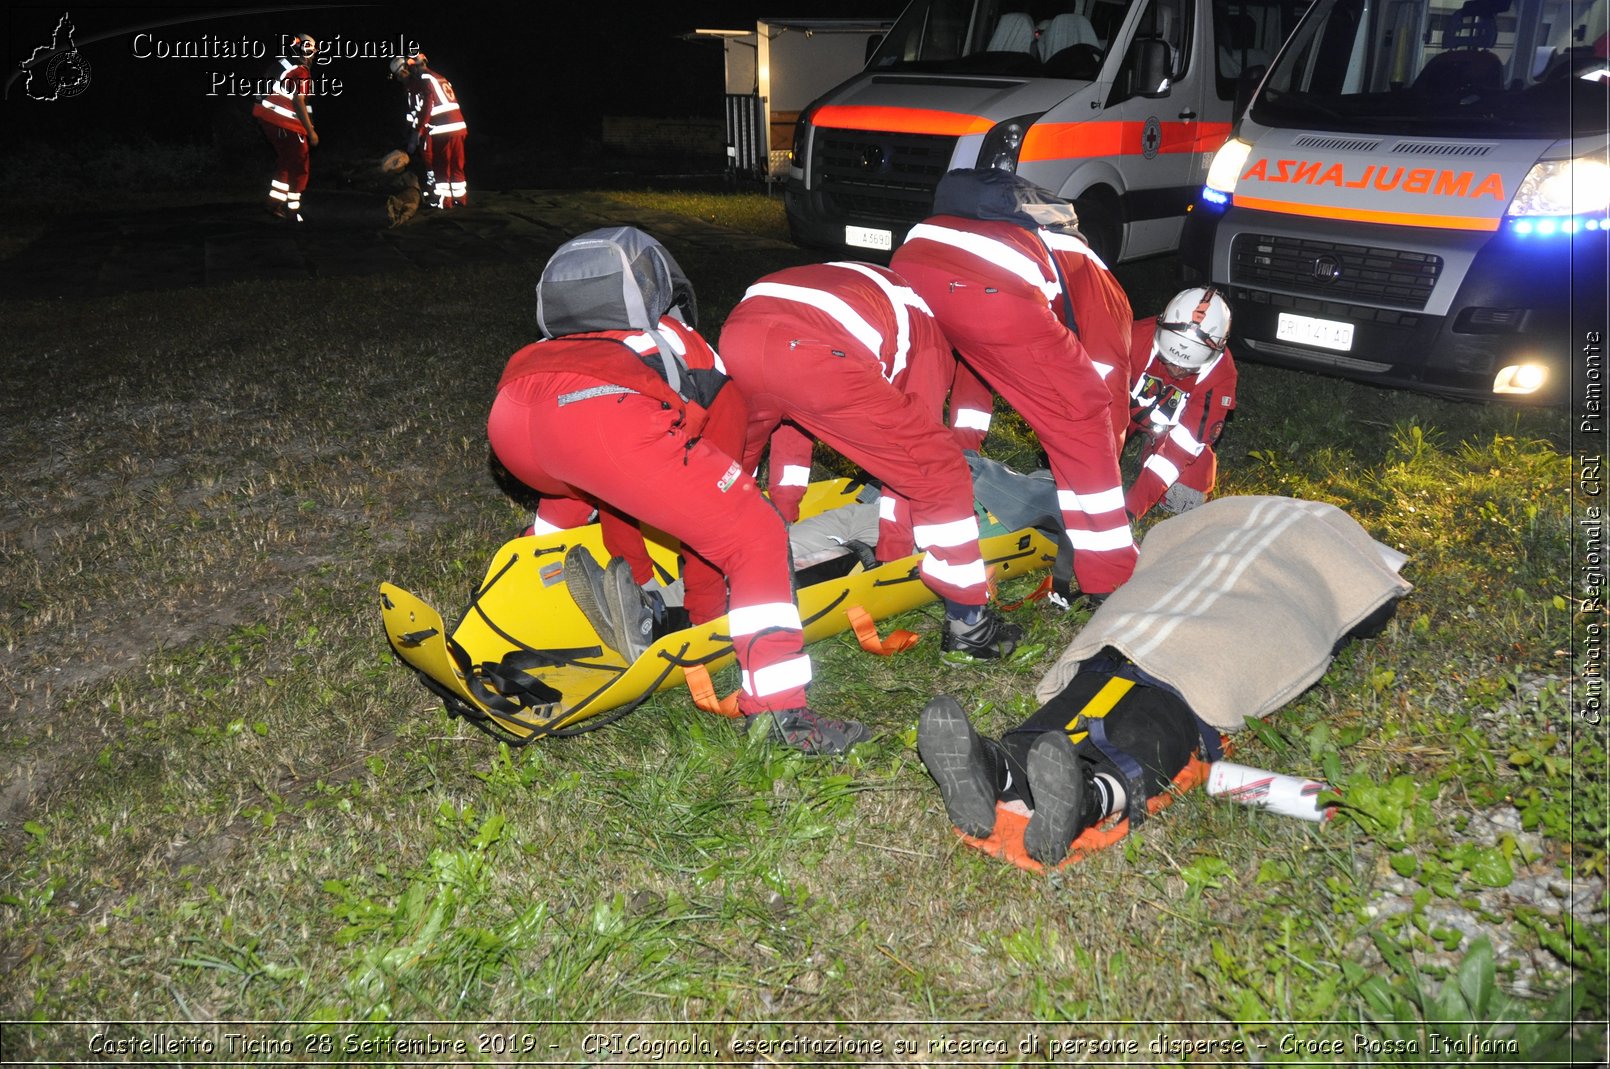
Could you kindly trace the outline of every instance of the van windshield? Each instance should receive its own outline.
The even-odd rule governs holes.
[[[1252,104],[1250,117],[1259,124],[1277,127],[1312,127],[1349,132],[1411,131],[1431,135],[1556,139],[1605,133],[1610,90],[1610,63],[1607,59],[1606,0],[1318,0],[1277,59]]]
[[[915,0],[904,11],[871,58],[867,69],[874,72],[931,73],[1063,78],[1088,81],[1096,78],[1108,46],[1121,28],[1130,0]]]

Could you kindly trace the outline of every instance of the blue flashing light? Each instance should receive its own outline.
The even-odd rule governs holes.
[[[1580,231],[1593,232],[1610,231],[1610,217],[1584,216],[1562,216],[1509,219],[1508,224],[1511,233],[1522,236],[1535,235],[1545,237],[1560,235],[1574,235]]]
[[[1203,201],[1220,206],[1228,206],[1230,202],[1230,196],[1227,194],[1209,186],[1204,186],[1201,194]]]

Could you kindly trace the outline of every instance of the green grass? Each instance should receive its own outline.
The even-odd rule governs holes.
[[[586,1024],[493,1030],[480,1021],[704,1021],[633,1027],[639,1042],[693,1042],[692,1063],[768,1058],[743,1043],[848,1036],[913,1061],[942,1035],[1009,1042],[1131,1039],[1146,1065],[1235,1059],[1224,1050],[1147,1054],[1155,1036],[1249,1045],[1266,1062],[1329,1062],[1332,1041],[1355,1063],[1399,1064],[1387,1046],[1473,1031],[1543,1065],[1598,1057],[1605,1003],[1605,738],[1576,721],[1567,694],[1581,617],[1565,424],[1560,413],[1466,405],[1244,364],[1241,406],[1220,451],[1223,492],[1289,494],[1335,502],[1408,557],[1414,592],[1383,635],[1345,650],[1319,685],[1237,739],[1241,761],[1330,780],[1348,817],[1318,827],[1189,795],[1118,848],[1050,877],[1031,877],[960,846],[914,750],[915,717],[931,695],[951,692],[993,733],[1033,710],[1033,686],[1085,617],[1021,609],[1030,649],[1008,664],[957,668],[938,658],[935,607],[890,622],[929,636],[909,654],[872,659],[843,636],[813,646],[815,705],[871,724],[878,735],[845,760],[814,760],[755,746],[672,691],[600,732],[510,751],[449,718],[385,646],[376,585],[392,579],[454,615],[522,514],[487,475],[483,420],[506,355],[530,339],[528,265],[452,271],[453,287],[476,297],[418,315],[420,277],[404,275],[6,305],[10,353],[0,368],[0,693],[5,695],[0,1017],[23,1020],[162,1019],[172,1034],[220,1034],[185,1020],[329,1022],[241,1029],[315,1055],[392,1058],[397,1041],[465,1042],[468,1065],[511,1054],[608,1061]],[[686,263],[715,323],[772,255],[751,249]],[[91,1027],[7,1026],[3,1057],[48,1062],[84,1057]],[[774,198],[637,203],[763,231],[781,216]],[[1003,413],[987,451],[1027,469],[1038,450],[1019,419]],[[1155,285],[1155,264],[1134,268],[1132,294]],[[1591,893],[1572,913],[1548,885]],[[286,1062],[284,1052],[255,1048],[234,1060]],[[1033,1026],[899,1024],[1008,1019]]]

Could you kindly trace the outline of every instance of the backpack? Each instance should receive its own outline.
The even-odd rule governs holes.
[[[658,353],[639,357],[683,398],[708,407],[727,380],[721,372],[711,369],[689,369],[660,334],[659,323],[666,314],[696,330],[696,298],[690,281],[666,248],[647,233],[632,227],[613,227],[591,231],[565,242],[547,262],[536,286],[538,325],[546,338],[606,331],[642,331],[654,338]]]
[[[994,168],[952,169],[941,178],[935,190],[933,213],[985,220],[1007,221],[1028,229],[1048,229],[1083,237],[1077,230],[1078,218],[1073,203],[1053,195],[1014,172]]]
[[[545,337],[615,330],[656,330],[660,319],[667,314],[696,329],[696,304],[691,283],[669,252],[655,238],[633,227],[614,227],[591,231],[563,243],[546,264],[536,287],[538,324]]]

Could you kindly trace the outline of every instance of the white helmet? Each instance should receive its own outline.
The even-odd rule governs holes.
[[[1231,326],[1231,312],[1227,303],[1214,286],[1188,288],[1172,298],[1158,317],[1152,354],[1174,365],[1194,370],[1202,367],[1218,357],[1227,344]]]

